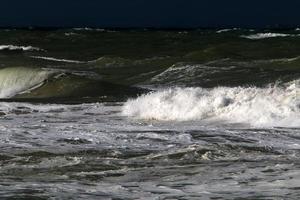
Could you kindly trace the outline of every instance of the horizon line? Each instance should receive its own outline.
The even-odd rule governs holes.
[[[300,25],[290,26],[275,26],[269,25],[264,27],[242,26],[195,26],[191,27],[161,26],[130,26],[126,27],[122,26],[0,26],[0,30],[6,29],[27,30],[43,30],[74,29],[83,29],[89,30],[89,29],[93,30],[97,29],[110,30],[210,30],[231,29],[239,29],[244,30],[242,29],[266,30],[270,29],[275,30],[286,30],[299,29]]]

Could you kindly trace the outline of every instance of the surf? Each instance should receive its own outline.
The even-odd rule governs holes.
[[[122,114],[132,118],[146,120],[169,121],[224,121],[227,123],[244,123],[253,126],[285,126],[290,127],[299,126],[300,122],[300,118],[299,79],[291,82],[287,83],[282,86],[272,86],[260,88],[258,87],[217,87],[209,89],[200,87],[174,88],[163,89],[143,95],[135,99],[128,100],[124,105],[122,110]]]

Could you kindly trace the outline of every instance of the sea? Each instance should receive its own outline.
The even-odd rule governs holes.
[[[224,29],[122,29],[66,28],[41,29],[37,28],[9,29],[1,28],[0,33],[0,199],[18,199],[39,200],[46,199],[177,200],[197,200],[224,199],[228,200],[291,199],[300,199],[300,29],[244,29],[240,28]]]

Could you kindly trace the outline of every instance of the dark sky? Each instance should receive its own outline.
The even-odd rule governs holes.
[[[81,27],[93,26],[104,27],[185,27],[245,27],[288,26],[295,26],[300,25],[300,0],[0,0],[0,26],[58,26]]]

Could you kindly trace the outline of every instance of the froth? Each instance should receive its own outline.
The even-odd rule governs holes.
[[[212,89],[196,88],[179,88],[167,89],[150,93],[139,97],[139,98],[130,100],[126,102],[123,108],[123,115],[140,119],[152,120],[177,121],[197,120],[224,121],[231,123],[246,123],[255,126],[299,126],[300,122],[299,106],[300,106],[299,98],[297,94],[298,88],[295,81],[284,87],[269,87],[265,88],[249,87],[217,87]]]

